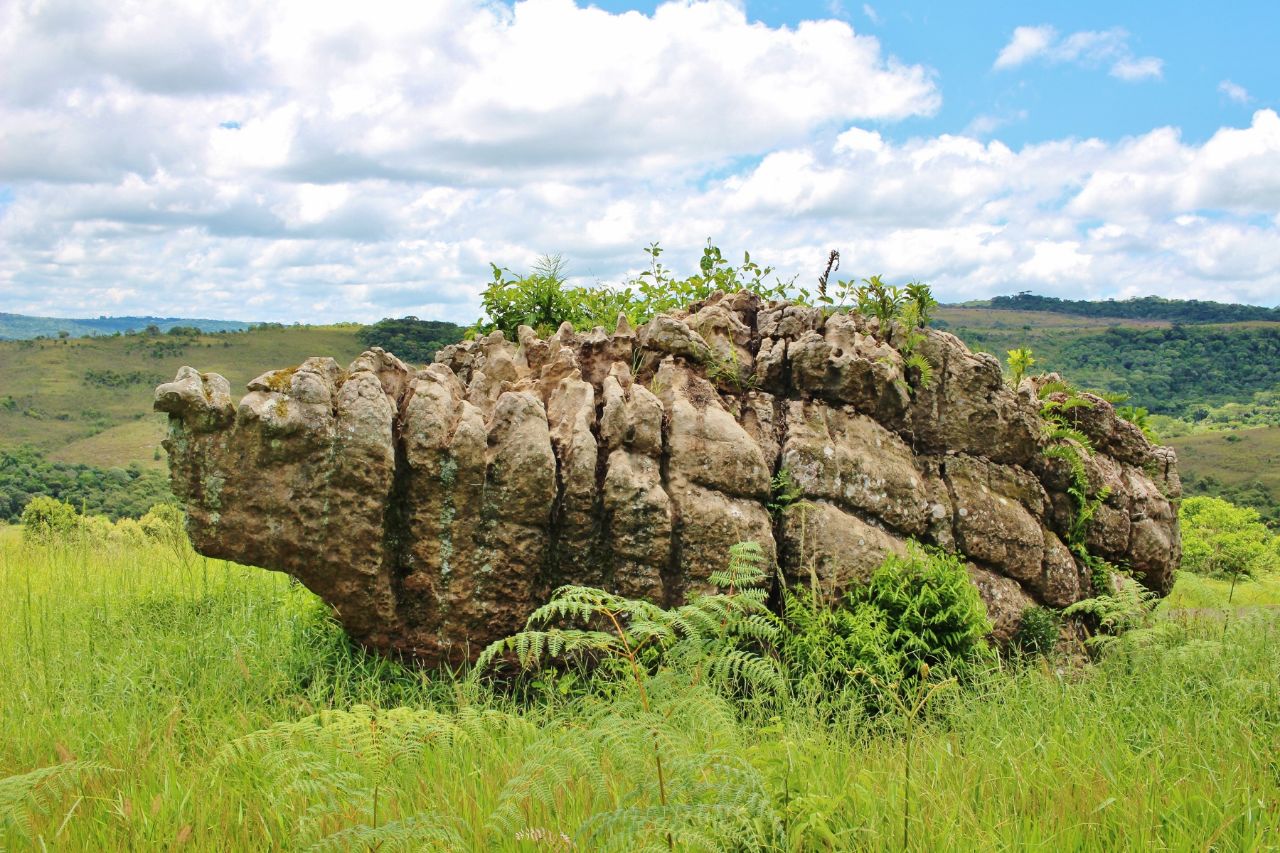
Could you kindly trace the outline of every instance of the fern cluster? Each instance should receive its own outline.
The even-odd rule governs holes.
[[[815,701],[831,713],[842,714],[853,708],[874,713],[892,710],[900,688],[915,684],[921,672],[931,668],[941,677],[955,676],[967,680],[986,664],[991,653],[984,639],[991,628],[984,605],[958,557],[910,543],[907,556],[889,555],[865,585],[855,586],[842,599],[824,601],[816,590],[786,589],[776,649],[796,693]]]
[[[297,815],[287,832],[310,850],[453,850],[462,847],[462,827],[454,815],[435,813],[402,814],[397,797],[401,775],[412,774],[428,751],[448,751],[462,756],[469,745],[529,735],[534,724],[525,718],[495,710],[466,708],[454,713],[404,708],[382,711],[359,704],[350,710],[326,710],[297,721],[279,723],[226,744],[216,762],[223,772],[247,769],[258,777],[258,787],[270,801],[268,812],[279,815]]]
[[[1089,526],[1101,505],[1109,498],[1110,492],[1106,485],[1092,493],[1085,461],[1095,452],[1090,439],[1072,423],[1068,413],[1081,408],[1091,408],[1093,404],[1068,383],[1058,380],[1045,383],[1039,390],[1041,416],[1045,422],[1045,437],[1047,444],[1042,451],[1044,457],[1064,462],[1069,473],[1068,493],[1074,509],[1066,534],[1066,543],[1073,554],[1088,567],[1095,592],[1105,595],[1114,568],[1104,560],[1089,553],[1086,541]],[[1052,395],[1061,395],[1059,400]]]
[[[1156,595],[1131,579],[1117,576],[1107,592],[1072,604],[1063,611],[1064,616],[1087,616],[1099,630],[1086,640],[1086,645],[1095,652],[1105,651],[1123,635],[1134,634],[1143,629],[1149,628],[1150,616],[1156,604]]]
[[[888,649],[904,662],[903,671],[908,677],[923,664],[948,674],[963,675],[987,655],[984,637],[992,630],[984,604],[959,557],[939,549],[925,547],[911,542],[906,557],[890,553],[865,585],[856,587],[850,592],[850,602],[872,607],[879,611],[888,627]]]
[[[733,728],[736,714],[726,698],[747,699],[778,695],[787,687],[777,661],[755,651],[775,642],[779,625],[767,608],[764,582],[769,568],[758,543],[733,545],[726,568],[708,578],[722,592],[692,596],[687,604],[669,609],[588,587],[562,586],[548,603],[530,615],[525,630],[489,646],[475,664],[483,674],[509,662],[527,671],[557,664],[592,665],[599,690],[582,697],[578,714],[591,724],[565,731],[550,729],[530,749],[504,791],[490,821],[494,832],[513,834],[535,806],[550,814],[563,788],[585,778],[597,792],[608,792],[611,807],[596,814],[579,832],[596,849],[642,849],[655,846],[718,849],[744,839],[762,839],[778,829],[765,786],[755,770],[727,747],[687,743],[689,736],[704,737]],[[632,786],[624,792],[609,789],[604,768],[622,769]]]
[[[732,546],[726,569],[712,573],[708,580],[724,592],[691,596],[687,604],[667,610],[649,601],[630,599],[592,587],[566,586],[557,590],[550,601],[530,614],[525,630],[491,644],[479,657],[475,669],[485,673],[507,660],[528,671],[559,662],[598,664],[632,679],[643,693],[646,673],[654,666],[691,666],[701,669],[699,674],[723,684],[742,679],[757,689],[767,690],[780,688],[781,679],[774,661],[748,651],[747,644],[770,641],[778,629],[766,605],[767,591],[762,585],[769,571],[761,547],[752,541]]]
[[[23,773],[0,778],[0,830],[13,827],[34,842],[36,837],[35,818],[48,814],[70,794],[91,778],[110,770],[101,764],[72,759],[55,765],[39,768]]]
[[[849,705],[871,707],[877,705],[872,676],[889,683],[899,676],[903,660],[890,649],[890,630],[884,615],[876,608],[856,605],[844,600],[829,604],[819,599],[813,591],[798,588],[785,591],[782,618],[785,628],[779,635],[778,649],[797,694],[821,699],[824,704],[838,711]]]

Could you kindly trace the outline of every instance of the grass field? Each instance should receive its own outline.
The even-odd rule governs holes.
[[[363,349],[355,337],[359,327],[292,327],[193,337],[162,336],[126,336],[34,341],[0,341],[0,440],[7,447],[29,443],[61,460],[107,467],[135,461],[155,466],[154,451],[163,430],[163,419],[150,413],[154,385],[172,379],[180,365],[188,365],[226,375],[237,399],[251,379],[269,369],[294,365],[311,355],[332,356],[345,365]]]
[[[1229,486],[1259,480],[1280,500],[1280,427],[1260,427],[1256,428],[1205,433],[1171,438],[1167,442],[1177,450],[1180,470],[1184,476],[1189,473],[1198,476],[1213,475]]]
[[[1275,507],[1280,504],[1280,425],[1210,432],[1169,438],[1166,443],[1176,448],[1180,472],[1184,480],[1212,477],[1222,486],[1212,491],[1221,492],[1237,503],[1250,503],[1258,507],[1274,526]],[[1246,498],[1241,490],[1256,495],[1259,502]]]
[[[1120,325],[1137,328],[1168,328],[1171,324],[1165,321],[1153,320],[1132,320],[1113,318],[1084,316],[1053,312],[1008,310],[977,307],[951,306],[940,306],[932,311],[936,319],[942,321],[938,326],[998,330],[1014,330],[1022,332],[1034,332],[1038,329],[1050,329],[1058,331],[1094,331]]]
[[[921,850],[1266,850],[1280,846],[1280,621],[1270,609],[1189,622],[1174,642],[1127,646],[1086,670],[1035,664],[994,670],[977,687],[940,693],[928,721],[908,738],[899,718],[818,720],[809,702],[793,698],[766,709],[740,708],[695,683],[654,684],[654,713],[664,714],[667,785],[685,778],[688,798],[661,810],[653,773],[636,773],[627,741],[604,745],[572,773],[554,775],[549,756],[576,754],[595,740],[607,714],[631,714],[645,732],[634,694],[621,686],[604,704],[543,691],[523,707],[462,682],[408,670],[350,649],[318,600],[283,576],[197,557],[183,548],[144,543],[30,545],[11,527],[0,532],[0,845],[11,849],[124,850],[460,849],[465,850],[666,850],[664,815],[681,808],[740,822],[738,844],[709,843],[708,849],[902,850],[904,762],[913,753],[908,847]],[[1224,584],[1184,577],[1163,609],[1172,621],[1224,602]],[[699,802],[697,782],[714,777],[741,794],[733,801]],[[1280,586],[1271,579],[1237,592],[1237,602],[1272,603]],[[671,842],[679,849],[700,849],[683,834]],[[403,848],[391,843],[395,834],[416,838]]]

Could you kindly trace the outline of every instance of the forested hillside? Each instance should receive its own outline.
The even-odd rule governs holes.
[[[1028,347],[1036,354],[1037,368],[1061,372],[1077,384],[1130,395],[1132,403],[1162,414],[1191,417],[1197,409],[1250,400],[1255,393],[1275,390],[1280,383],[1280,323],[1257,323],[1196,326],[1174,325],[1163,327],[1114,325],[1099,329],[1028,325],[1003,327],[975,323],[959,309],[940,313],[948,328],[976,349],[988,351],[1003,359],[1009,349]]]
[[[1160,320],[1187,324],[1202,323],[1223,323],[1257,321],[1280,321],[1280,307],[1268,307],[1208,301],[1168,299],[1156,296],[1138,297],[1122,300],[1068,300],[1025,293],[1010,296],[998,296],[989,300],[965,303],[965,307],[987,307],[999,310],[1034,311],[1128,320]]]
[[[397,319],[388,318],[361,329],[357,337],[364,347],[380,347],[395,354],[408,363],[429,363],[442,346],[458,342],[463,336],[464,328],[450,322],[421,320],[416,317],[409,316]]]
[[[85,514],[104,515],[112,519],[142,516],[152,505],[172,500],[167,475],[163,471],[145,468],[136,461],[123,466],[104,467],[79,463],[53,462],[31,448],[0,449],[0,521],[17,522],[29,500],[37,495],[46,495],[69,503]]]

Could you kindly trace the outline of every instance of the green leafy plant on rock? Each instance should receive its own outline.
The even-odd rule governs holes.
[[[564,322],[576,323],[581,317],[580,294],[566,287],[567,269],[563,257],[559,255],[544,255],[536,263],[530,273],[509,278],[511,271],[491,264],[493,280],[482,294],[482,307],[487,320],[477,325],[479,332],[502,331],[509,340],[516,340],[519,325],[531,326],[539,335],[549,336]]]
[[[1023,611],[1020,624],[1013,638],[1013,645],[1020,653],[1030,656],[1046,656],[1051,653],[1057,643],[1062,622],[1062,615],[1056,609],[1039,606],[1032,606]]]
[[[776,517],[785,512],[788,507],[801,503],[804,496],[803,488],[796,482],[789,468],[782,466],[771,480],[771,494],[767,509]]]
[[[1150,421],[1150,413],[1145,407],[1126,405],[1116,405],[1115,410],[1117,416],[1137,426],[1148,440],[1154,443],[1159,442],[1159,437]]]
[[[932,320],[932,310],[940,304],[933,295],[930,286],[920,281],[913,281],[906,285],[905,290],[907,304],[913,308],[916,321],[919,328],[926,328]]]
[[[909,371],[914,371],[916,379],[915,386],[926,389],[932,386],[934,375],[933,366],[921,351],[917,349],[927,338],[921,330],[927,325],[920,312],[928,309],[922,307],[921,299],[929,300],[933,299],[927,292],[927,286],[913,284],[908,287],[922,287],[926,290],[923,295],[906,301],[900,313],[900,319],[902,323],[902,338],[899,345],[899,351],[903,354],[905,368]]]
[[[1069,477],[1068,494],[1073,504],[1074,512],[1067,532],[1066,543],[1076,556],[1088,563],[1092,560],[1087,550],[1086,539],[1088,527],[1101,504],[1110,496],[1106,486],[1092,493],[1085,461],[1093,454],[1093,447],[1089,438],[1072,423],[1069,413],[1078,408],[1091,408],[1094,404],[1065,382],[1051,381],[1042,385],[1039,391],[1040,413],[1045,425],[1045,446],[1041,452],[1046,458],[1058,460],[1066,465]]]
[[[864,284],[857,292],[857,310],[864,315],[876,318],[883,328],[887,328],[892,321],[898,316],[906,299],[903,289],[899,287],[885,284],[878,274],[862,280]]]
[[[1015,389],[1019,386],[1022,380],[1028,373],[1030,369],[1036,362],[1031,349],[1025,347],[1007,351],[1007,363],[1010,374],[1009,383]]]

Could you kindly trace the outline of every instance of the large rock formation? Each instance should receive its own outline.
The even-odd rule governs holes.
[[[567,325],[545,341],[524,327],[515,343],[498,333],[444,349],[432,365],[416,370],[378,349],[365,353],[345,370],[326,357],[263,374],[236,406],[225,378],[185,367],[156,393],[156,409],[170,414],[169,457],[174,490],[187,506],[192,543],[205,554],[291,573],[331,604],[352,637],[373,648],[430,662],[459,663],[511,631],[561,583],[589,584],[669,604],[704,588],[734,542],[753,539],[777,560],[782,578],[839,590],[860,580],[910,537],[964,554],[1002,639],[1016,630],[1022,611],[1035,602],[1060,608],[1091,594],[1088,573],[1065,543],[1074,513],[1066,465],[1043,455],[1046,439],[1034,381],[1009,389],[994,357],[972,353],[953,335],[929,330],[918,348],[933,366],[933,382],[926,387],[901,354],[903,332],[864,318],[738,294],[713,297],[634,331],[621,319],[615,332],[577,333]],[[1181,492],[1172,451],[1152,445],[1102,399],[1070,413],[1097,450],[1086,463],[1093,490],[1109,490],[1087,533],[1091,552],[1130,569],[1151,588],[1166,590],[1181,553],[1175,506]],[[771,481],[782,470],[804,497],[781,507],[771,499]]]

